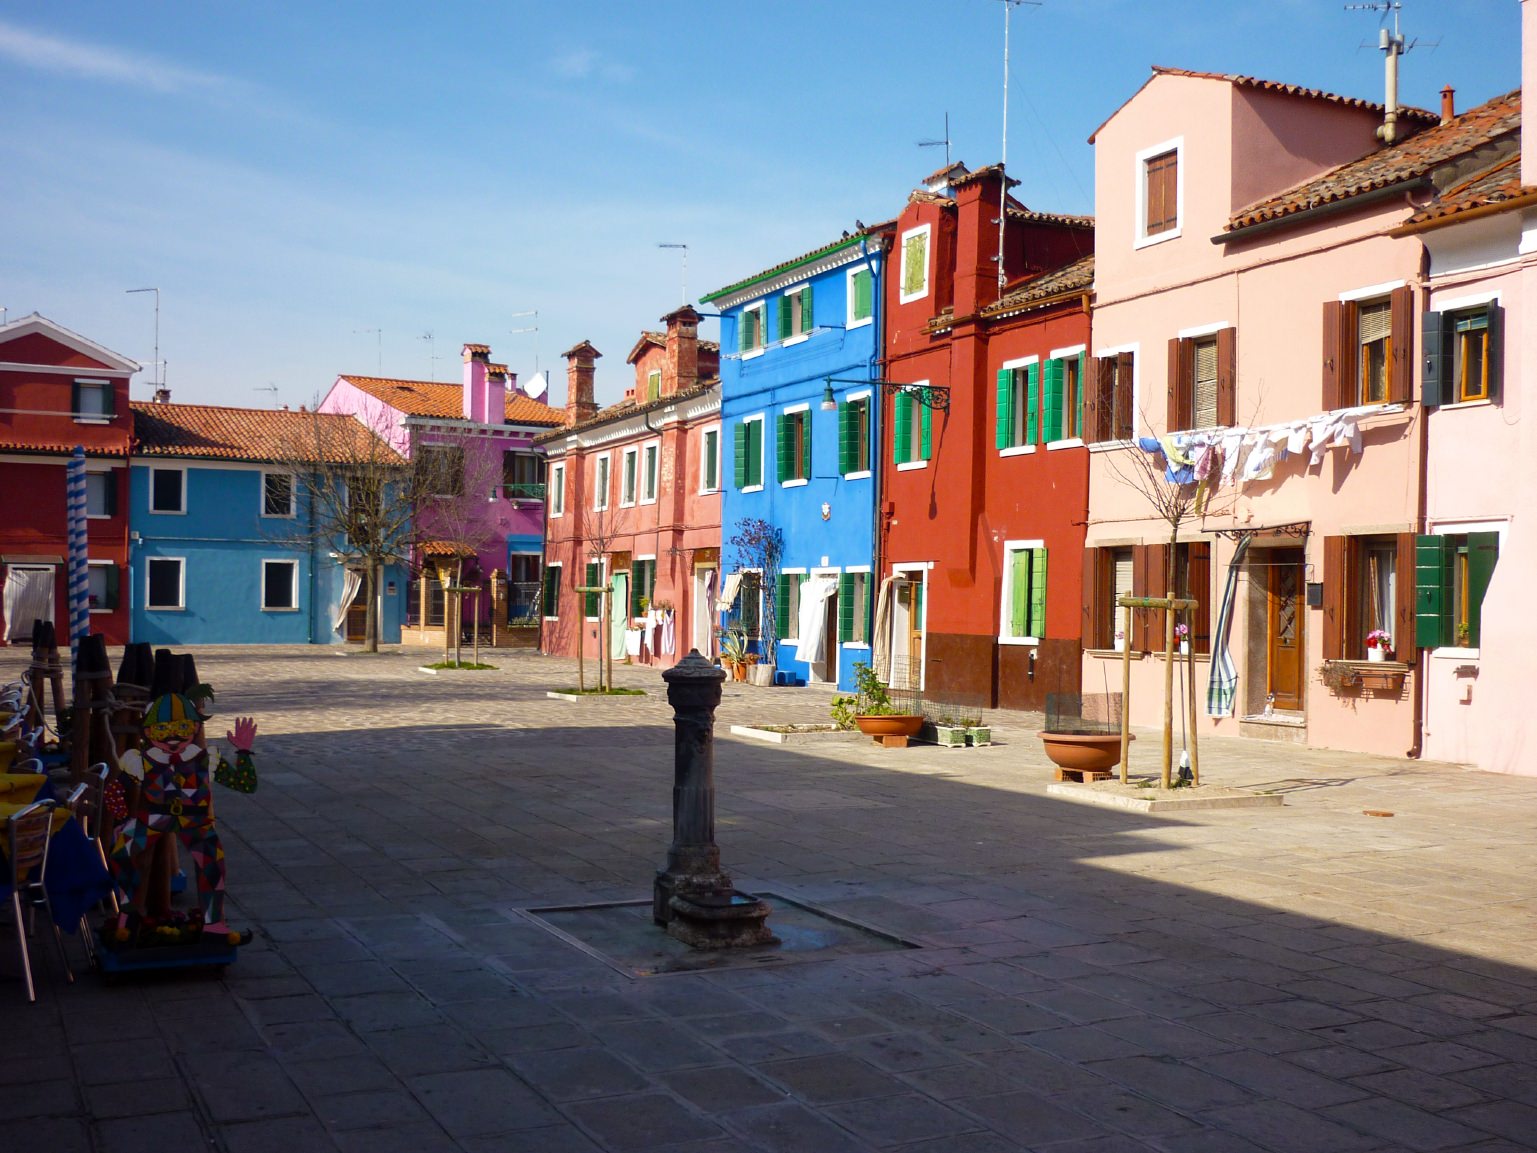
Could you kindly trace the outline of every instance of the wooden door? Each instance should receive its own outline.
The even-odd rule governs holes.
[[[1276,549],[1267,551],[1267,689],[1276,710],[1301,711],[1303,698],[1305,650],[1303,600],[1304,574],[1302,549]]]
[[[924,656],[924,587],[921,579],[904,578],[896,587],[898,627],[904,629],[905,653],[907,661],[907,676],[904,683],[894,662],[891,679],[894,687],[921,688]],[[894,659],[902,648],[894,646]]]

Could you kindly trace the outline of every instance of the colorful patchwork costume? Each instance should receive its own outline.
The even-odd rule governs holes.
[[[143,914],[139,889],[156,845],[167,834],[173,835],[190,852],[202,909],[204,931],[224,933],[225,858],[215,825],[207,750],[198,744],[203,717],[195,702],[180,693],[158,697],[145,708],[144,729],[147,746],[141,757],[125,756],[122,767],[132,776],[142,776],[138,802],[118,833],[111,855],[119,883],[135,912]],[[221,757],[213,778],[245,793],[255,791],[256,781],[250,749],[256,726],[243,719],[229,737],[236,748],[236,763],[232,767]]]

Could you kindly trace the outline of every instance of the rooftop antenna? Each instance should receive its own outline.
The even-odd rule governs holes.
[[[155,376],[156,390],[164,388],[164,366],[160,359],[159,347],[160,290],[156,287],[125,290],[125,294],[134,294],[151,292],[155,294],[154,335],[154,359],[152,366]]]
[[[948,120],[948,110],[944,114],[944,135],[942,139],[932,140],[921,140],[916,142],[916,146],[923,148],[943,146],[945,150],[945,168],[949,168],[951,164],[951,141]]]
[[[376,340],[378,363],[377,373],[382,377],[382,328],[366,328],[353,330],[353,334],[376,334]],[[273,391],[277,391],[274,387]]]
[[[510,315],[515,319],[533,317],[533,325],[509,330],[509,335],[518,335],[532,333],[536,335],[535,346],[535,372],[537,376],[539,369],[539,347],[537,337],[539,330],[538,309],[515,312]]]
[[[1008,196],[1007,159],[1008,112],[1008,89],[1010,65],[1010,20],[1012,9],[1024,4],[1037,8],[1042,7],[1042,0],[1001,0],[1004,8],[1002,153],[1000,158],[1001,180],[999,219],[999,244],[997,258],[997,282],[1001,292],[1006,283],[1006,272],[1004,262],[1004,233],[1006,225],[1006,204]]]
[[[435,351],[435,333],[431,330],[426,330],[419,338],[429,344],[429,351],[430,373],[429,378],[431,382],[435,382],[435,368],[438,357]]]
[[[279,390],[275,383],[269,380],[268,386],[253,386],[252,391],[269,392],[267,393],[278,394]]]
[[[1374,2],[1345,4],[1345,10],[1377,11],[1381,13],[1377,47],[1385,54],[1385,80],[1384,123],[1376,129],[1376,137],[1389,146],[1399,139],[1398,124],[1399,109],[1398,100],[1398,58],[1414,47],[1418,41],[1406,43],[1401,33],[1399,19],[1402,6],[1401,0],[1374,0]],[[1393,25],[1392,31],[1387,30],[1386,21],[1391,14]]]
[[[688,299],[686,287],[687,267],[687,255],[688,245],[684,243],[672,243],[658,242],[657,247],[661,249],[672,249],[681,250],[682,254],[681,289],[680,304],[688,304]]]

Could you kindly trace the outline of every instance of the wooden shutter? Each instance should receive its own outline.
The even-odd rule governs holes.
[[[1449,547],[1449,538],[1435,535],[1416,536],[1414,575],[1415,597],[1415,644],[1422,649],[1455,644],[1455,616],[1452,603],[1452,558],[1455,550]]]
[[[1236,328],[1229,327],[1219,330],[1216,335],[1217,363],[1216,422],[1219,426],[1230,427],[1236,424]]]
[[[1084,439],[1094,442],[1112,439],[1111,428],[1113,423],[1115,403],[1115,381],[1117,362],[1115,357],[1105,357],[1094,360],[1094,377],[1087,406]]]
[[[1415,358],[1412,353],[1413,340],[1414,293],[1412,287],[1404,286],[1393,291],[1390,296],[1392,360],[1388,399],[1392,403],[1408,403],[1412,401],[1413,369]]]
[[[777,339],[783,341],[792,335],[792,296],[781,294],[777,300]]]
[[[585,593],[584,616],[594,619],[600,615],[600,593],[594,592]],[[601,578],[601,562],[588,562],[586,566],[586,576],[585,583],[589,588],[597,586]]]
[[[1116,378],[1113,426],[1109,439],[1130,439],[1134,436],[1135,422],[1133,386],[1134,376],[1134,353],[1126,352],[1116,356]]]
[[[790,635],[789,623],[790,597],[790,582],[799,578],[789,574],[780,574],[777,581],[775,608],[775,636],[781,639]]]
[[[120,571],[118,566],[114,563],[105,566],[105,589],[104,604],[100,607],[110,610],[115,610],[119,607],[120,587]]]
[[[809,478],[813,475],[812,456],[812,423],[811,412],[808,408],[800,417],[801,447],[801,468],[797,476],[803,478]]]
[[[1491,302],[1487,307],[1487,346],[1488,400],[1497,402],[1501,396],[1502,338],[1502,306]]]
[[[854,603],[854,574],[844,573],[838,576],[838,639],[841,644],[853,641]]]
[[[1436,407],[1447,402],[1452,378],[1451,362],[1452,332],[1446,314],[1428,311],[1421,317],[1421,404],[1427,408]]]
[[[1045,546],[1030,551],[1029,614],[1027,624],[1027,635],[1038,638],[1044,637],[1046,632],[1047,567],[1048,555]]]
[[[733,430],[734,446],[734,477],[735,485],[739,490],[747,486],[747,424],[743,422],[736,425]]]
[[[1346,330],[1349,311],[1345,303],[1338,301],[1325,301],[1322,310],[1322,408],[1326,411],[1347,406],[1343,399],[1348,381],[1354,381],[1355,352],[1346,347]]]
[[[1193,342],[1176,338],[1170,340],[1168,347],[1168,388],[1166,433],[1186,429],[1190,426],[1193,401],[1193,367],[1191,351]]]
[[[1475,647],[1480,646],[1481,622],[1481,606],[1497,562],[1499,536],[1498,532],[1475,532],[1467,534],[1468,561],[1467,566],[1467,589],[1466,594],[1468,609],[1469,644]]]
[[[911,456],[912,430],[911,432],[913,400],[910,394],[903,392],[896,395],[894,399],[894,449],[893,458],[896,464],[909,463]]]
[[[871,273],[867,269],[857,271],[853,276],[854,296],[854,319],[863,319],[872,315],[873,293],[872,295],[873,279]]]
[[[1347,578],[1348,539],[1343,536],[1324,537],[1323,594],[1323,621],[1322,628],[1323,656],[1326,661],[1344,659],[1346,642],[1346,612],[1348,599]]]
[[[1034,444],[1038,441],[1039,418],[1039,378],[1040,364],[1038,362],[1026,366],[1026,423],[1024,444]]]
[[[1395,655],[1401,661],[1413,661],[1416,647],[1416,584],[1415,580],[1416,562],[1416,535],[1412,532],[1398,534],[1395,540],[1395,597],[1392,639]]]
[[[71,397],[70,412],[72,416],[81,412],[81,387],[79,382],[72,382],[71,389]]]
[[[995,436],[995,445],[1000,450],[1012,446],[1014,423],[1013,385],[1015,373],[1014,369],[1001,369],[997,377],[997,410]]]
[[[1142,596],[1158,598],[1170,595],[1168,568],[1170,557],[1170,546],[1166,544],[1147,545],[1144,553],[1145,571]],[[1141,610],[1141,614],[1146,621],[1144,639],[1146,648],[1150,651],[1162,651],[1165,643],[1163,613],[1156,610]]]
[[[839,446],[838,453],[838,469],[841,476],[854,471],[854,444],[857,434],[853,429],[854,407],[851,402],[846,401],[838,407]]]
[[[801,332],[810,332],[814,326],[813,287],[808,284],[801,293]]]
[[[1083,550],[1081,637],[1085,648],[1094,649],[1108,648],[1110,637],[1106,635],[1105,621],[1111,609],[1105,604],[1110,585],[1106,578],[1106,568],[1109,555],[1107,550],[1089,547]]]
[[[921,405],[920,452],[919,459],[926,461],[932,458],[932,409],[928,404]]]
[[[1048,360],[1045,365],[1044,405],[1042,439],[1047,443],[1063,439],[1063,400],[1065,365],[1062,360]]]
[[[1160,550],[1162,546],[1135,546],[1132,551],[1133,570],[1131,595],[1135,597],[1145,597],[1160,595],[1150,591],[1150,578],[1154,568],[1150,555],[1155,549]],[[1132,634],[1127,639],[1133,651],[1151,651],[1152,615],[1148,610],[1133,610]]]
[[[1012,638],[1020,638],[1028,635],[1029,615],[1029,604],[1030,550],[1021,549],[1008,551],[1006,579],[1009,583],[1009,616],[1007,621],[1001,622],[1001,632]]]

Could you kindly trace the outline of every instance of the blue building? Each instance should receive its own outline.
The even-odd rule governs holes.
[[[390,448],[352,418],[313,413],[157,403],[133,403],[135,443],[129,478],[129,596],[131,640],[159,645],[339,643],[364,640],[367,583],[359,560],[328,532],[309,483],[283,460],[301,459],[296,445],[317,446],[317,451],[356,460],[360,443],[364,457],[397,458]],[[398,644],[406,597],[405,569],[391,564],[379,575],[376,606],[380,642]]]
[[[726,624],[744,630],[759,653],[767,650],[767,630],[777,638],[776,671],[780,681],[853,683],[853,665],[870,661],[878,475],[878,379],[882,345],[880,305],[889,229],[869,228],[702,297],[721,311],[722,437],[730,462],[722,508],[722,603],[730,606]],[[779,573],[768,574],[732,542],[753,522],[767,523],[783,541]]]

